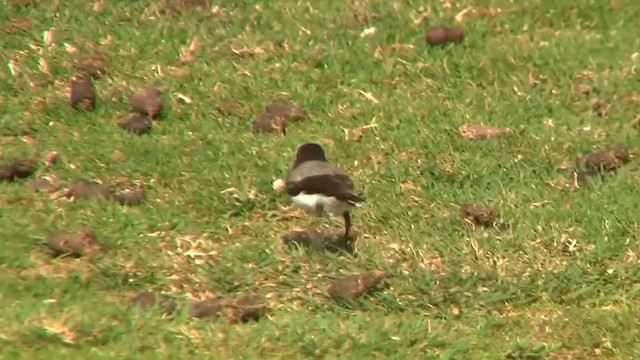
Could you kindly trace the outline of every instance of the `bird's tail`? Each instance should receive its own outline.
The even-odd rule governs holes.
[[[351,194],[347,199],[348,202],[352,205],[356,207],[357,207],[361,206],[364,202],[364,200],[361,196],[353,194]]]

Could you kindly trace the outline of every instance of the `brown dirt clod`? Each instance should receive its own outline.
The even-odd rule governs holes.
[[[223,306],[221,300],[217,299],[206,299],[208,300],[199,301],[192,303],[190,309],[190,316],[196,318],[200,319],[209,318],[216,318],[220,316]]]
[[[583,159],[585,168],[589,170],[608,171],[614,171],[630,161],[631,158],[628,149],[621,146],[617,146],[612,148],[586,155]],[[580,158],[577,163],[581,162]]]
[[[160,308],[165,315],[170,315],[174,313],[177,309],[177,303],[172,299],[168,296],[149,291],[141,292],[132,298],[130,302],[129,308],[138,307],[143,311],[155,308]]]
[[[286,136],[286,127],[289,122],[295,122],[300,121],[308,117],[308,112],[295,104],[280,102],[276,102],[266,105],[264,111],[253,123],[253,133],[260,133],[275,132]]]
[[[90,229],[86,229],[84,230],[72,233],[59,233],[52,235],[47,238],[47,245],[52,256],[56,257],[64,255],[70,255],[74,257],[90,256],[94,255],[101,250],[101,246],[97,241],[97,237],[94,231]]]
[[[25,159],[17,159],[7,163],[0,164],[0,181],[12,182],[16,179],[28,178],[36,172],[38,165],[36,161]]]
[[[114,200],[121,205],[126,206],[137,206],[142,204],[146,199],[146,193],[145,189],[141,187],[136,189],[122,191],[114,195]]]
[[[90,111],[95,110],[96,100],[96,93],[91,76],[82,74],[73,76],[71,80],[70,91],[70,104],[72,108],[81,110]]]
[[[447,28],[447,37],[449,41],[449,42],[456,43],[460,43],[464,40],[465,36],[464,30],[462,28],[456,27],[451,27]]]
[[[117,126],[122,129],[137,135],[142,135],[149,132],[152,128],[152,121],[147,117],[143,116],[139,114],[131,114],[125,119],[117,123]]]
[[[459,43],[463,41],[465,36],[464,32],[461,28],[457,27],[437,26],[433,26],[428,29],[425,37],[425,41],[432,46],[439,46],[444,45],[450,43]]]
[[[75,199],[73,200],[83,199],[100,198],[105,199],[110,199],[112,195],[112,191],[106,186],[97,182],[85,179],[79,179],[72,182],[64,197]]]
[[[240,323],[245,323],[251,321],[257,321],[267,313],[267,307],[262,301],[260,297],[254,294],[245,294],[228,299],[209,299],[192,303],[190,310],[190,315],[195,318],[202,319],[216,319],[222,317],[226,319],[231,323],[235,324]]]
[[[286,135],[286,120],[282,118],[276,116],[270,113],[265,112],[255,119],[252,125],[253,131],[255,133],[269,133],[271,132]]]
[[[13,182],[15,178],[15,176],[14,167],[10,164],[0,164],[0,181],[9,182]]]
[[[498,216],[498,212],[490,207],[483,204],[471,203],[473,204],[462,204],[460,207],[461,214],[464,220],[474,226],[480,226],[489,227],[494,225]]]
[[[425,39],[428,44],[432,46],[444,45],[448,41],[447,36],[447,28],[443,26],[435,26],[428,29],[426,35]]]
[[[277,117],[285,119],[285,121],[290,122],[296,122],[304,119],[308,116],[308,112],[300,107],[294,104],[279,102],[268,104],[265,108],[265,112],[275,115]]]
[[[162,92],[160,88],[152,86],[143,89],[132,95],[129,100],[129,103],[133,111],[144,116],[148,116],[154,120],[160,117],[164,104],[161,96]]]
[[[27,178],[34,174],[38,168],[38,164],[35,160],[19,159],[14,161],[12,165],[14,170],[14,174],[16,178]]]
[[[96,55],[79,59],[78,61],[74,63],[74,68],[86,75],[90,76],[94,79],[98,79],[106,74],[106,70],[107,58],[103,56]]]
[[[332,282],[328,288],[328,294],[335,300],[347,300],[352,301],[357,299],[363,295],[371,292],[378,286],[385,277],[385,273],[381,271],[376,270],[354,275],[348,276]]]

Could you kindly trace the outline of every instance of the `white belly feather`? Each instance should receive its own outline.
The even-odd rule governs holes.
[[[329,197],[317,194],[307,194],[303,192],[291,198],[295,206],[302,209],[309,214],[317,216],[323,216],[327,215],[337,217],[341,216],[345,212],[349,211],[354,207],[350,203],[341,201],[334,197]]]

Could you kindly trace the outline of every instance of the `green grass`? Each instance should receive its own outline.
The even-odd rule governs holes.
[[[639,133],[627,125],[640,111],[637,26],[640,7],[632,0],[617,0],[620,10],[601,0],[511,2],[506,0],[434,2],[369,0],[312,2],[278,1],[222,1],[218,13],[164,11],[166,1],[104,2],[104,12],[94,13],[93,2],[70,0],[22,7],[0,3],[0,128],[2,157],[60,152],[60,164],[40,172],[68,182],[81,176],[121,185],[145,182],[150,200],[132,209],[97,201],[69,202],[30,192],[24,181],[0,186],[0,359],[115,358],[321,358],[468,359],[637,359],[640,355],[638,237],[638,172],[634,162],[606,180],[571,192],[569,174],[561,165],[583,154],[619,143],[637,149]],[[361,233],[357,258],[283,247],[281,237],[299,225],[339,232],[341,224],[301,216],[291,221],[277,220],[291,201],[270,186],[289,169],[297,143],[324,141],[329,160],[348,170],[368,202],[354,214],[354,229]],[[126,309],[129,297],[142,290],[158,290],[183,300],[256,291],[270,304],[269,317],[244,326],[191,320],[184,313],[173,319]],[[123,133],[114,123],[128,113],[127,96],[137,89],[155,82],[168,87],[165,117],[147,137]],[[99,104],[93,113],[76,112],[68,106],[67,87],[74,61],[98,50],[109,58],[106,76],[96,82]],[[109,250],[93,260],[46,260],[40,243],[49,233],[92,227]],[[332,278],[368,270],[385,270],[389,287],[347,308],[326,298],[326,287]],[[267,103],[286,99],[310,111],[310,119],[289,126],[286,136],[250,134],[251,123]],[[462,45],[428,49],[423,40],[428,24],[449,23],[465,8],[502,10],[499,16],[468,15],[463,22],[467,37]],[[472,230],[459,218],[458,205],[467,202],[485,202],[497,208],[510,230]],[[514,129],[512,136],[474,142],[457,134],[459,125],[481,123]],[[194,63],[180,65],[180,53],[196,37],[202,46]],[[215,108],[234,99],[246,109],[243,115],[220,116]],[[375,123],[359,142],[346,140],[344,130]],[[9,21],[27,17],[33,24],[26,32],[6,32]],[[42,49],[42,32],[54,28],[56,47]],[[589,105],[597,99],[613,106],[602,118]],[[239,58],[230,50],[258,47],[265,53]],[[199,260],[188,257],[189,240],[208,256]],[[597,89],[592,94],[575,96],[573,87],[583,84]],[[425,3],[433,10],[428,20],[414,25]],[[41,56],[50,64],[51,75],[38,71]],[[172,75],[171,66],[189,70],[187,78]],[[373,37],[360,38],[361,31],[376,27]],[[393,51],[393,44],[408,44],[415,48]],[[368,101],[358,90],[371,93],[379,103]],[[20,72],[14,76],[7,70],[10,60]],[[184,104],[176,94],[188,95],[194,103]],[[76,46],[77,53],[66,52],[65,43]],[[125,158],[113,159],[118,150]]]

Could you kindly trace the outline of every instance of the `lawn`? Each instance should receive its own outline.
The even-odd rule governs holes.
[[[314,358],[483,359],[640,359],[640,271],[638,166],[636,160],[576,188],[572,175],[575,158],[618,145],[637,151],[640,132],[630,124],[640,113],[638,6],[636,0],[514,1],[503,0],[419,1],[350,0],[338,1],[61,1],[3,0],[0,4],[0,157],[4,162],[19,157],[37,159],[40,165],[32,178],[0,183],[0,359]],[[353,214],[357,256],[282,245],[284,235],[299,228],[341,233],[342,221],[317,219],[294,210],[286,194],[275,191],[271,184],[289,171],[298,143],[321,142],[331,162],[347,170],[367,202]],[[184,305],[172,316],[128,306],[133,296],[143,290],[166,294],[178,303],[255,293],[269,308],[259,321],[237,324],[223,320],[192,319]],[[139,207],[98,199],[70,201],[60,193],[33,192],[28,183],[39,176],[68,183],[81,178],[103,182],[121,190],[143,184],[148,198]],[[138,137],[115,125],[130,113],[128,96],[149,85],[163,86],[164,111],[149,133]],[[94,111],[74,110],[69,104],[69,85],[78,61],[88,58],[103,60],[106,72],[94,82],[98,100]],[[90,228],[103,248],[94,257],[50,257],[44,243],[53,234]],[[336,302],[326,292],[334,279],[373,270],[385,272],[384,286],[350,303]],[[252,132],[252,123],[271,102],[290,102],[307,110],[308,118],[288,125],[285,134]],[[499,227],[472,227],[460,217],[460,204],[481,202],[499,211]],[[432,47],[424,42],[428,26],[457,25],[466,33],[463,43]],[[459,127],[480,124],[510,130],[505,136],[481,140],[464,137]],[[44,160],[53,150],[60,155],[56,164],[44,166]]]

